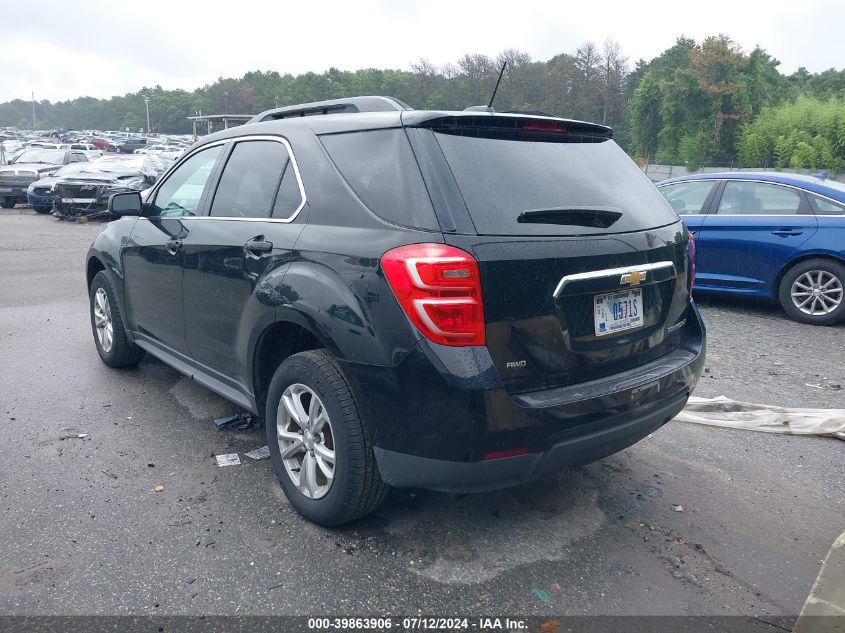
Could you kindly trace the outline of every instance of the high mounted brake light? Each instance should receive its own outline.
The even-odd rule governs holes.
[[[425,337],[436,343],[453,346],[485,345],[484,322],[479,271],[476,260],[467,252],[451,246],[440,244],[414,244],[393,249],[382,255],[381,264],[388,282],[406,315]]]
[[[561,122],[540,120],[529,120],[520,126],[520,129],[524,131],[555,132],[564,133],[568,131],[567,126]]]

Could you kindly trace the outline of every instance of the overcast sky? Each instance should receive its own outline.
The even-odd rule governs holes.
[[[147,84],[191,90],[222,77],[238,77],[250,70],[275,70],[281,73],[321,72],[333,66],[346,71],[369,67],[408,69],[411,63],[425,57],[437,65],[454,62],[467,52],[494,55],[507,48],[522,50],[538,61],[571,51],[588,39],[600,44],[607,38],[616,39],[632,62],[640,58],[650,59],[673,44],[681,34],[699,41],[710,34],[726,33],[748,51],[758,44],[782,62],[781,72],[790,73],[802,65],[812,72],[845,65],[842,26],[845,22],[845,0],[700,0],[696,2],[570,1],[524,1],[396,0],[233,2],[222,3],[187,0],[145,0],[138,2],[99,0],[39,0],[36,10],[5,10],[0,36],[0,102],[15,98],[61,100],[84,95],[106,97],[136,91]]]

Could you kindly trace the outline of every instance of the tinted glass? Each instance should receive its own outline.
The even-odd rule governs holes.
[[[799,210],[801,201],[800,195],[796,190],[778,185],[762,183],[741,181],[728,181],[725,186],[718,209],[719,213],[727,214],[772,215],[784,215],[797,214]]]
[[[276,218],[285,219],[290,218],[299,208],[302,202],[302,196],[297,178],[292,164],[289,160],[285,167],[283,177],[273,207],[272,217]]]
[[[437,133],[436,137],[456,179],[476,228],[481,235],[576,235],[636,231],[666,225],[677,221],[677,216],[660,193],[642,172],[613,141],[595,142],[552,142],[483,138]],[[570,224],[517,222],[521,213],[530,210],[570,210],[576,207],[617,209],[622,214],[607,228]]]
[[[717,181],[698,181],[673,184],[662,187],[659,189],[675,211],[681,215],[699,214],[703,212],[703,208],[708,197],[717,184]]]
[[[383,130],[327,135],[322,136],[321,140],[332,161],[355,194],[372,212],[391,223],[410,227],[434,230],[440,229],[419,169],[404,130],[398,129]]]
[[[834,215],[845,214],[845,205],[840,203],[836,203],[830,200],[816,196],[808,194],[812,203],[813,209],[817,214]]]
[[[245,141],[237,143],[225,166],[212,203],[210,215],[220,217],[269,217],[272,203],[288,158],[288,152],[283,144],[273,141]]]
[[[152,215],[163,216],[189,216],[197,214],[202,195],[217,159],[224,147],[219,145],[198,152],[183,163],[168,177],[156,194]]]

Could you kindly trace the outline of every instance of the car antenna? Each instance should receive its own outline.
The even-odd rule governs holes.
[[[494,113],[495,111],[492,106],[499,86],[507,65],[507,61],[504,61],[496,82],[494,89],[488,104],[487,106],[482,105],[472,106],[465,108],[464,111],[477,111],[490,113]]]
[[[492,110],[493,103],[499,87],[502,78],[504,73],[507,66],[507,61],[504,61],[492,94],[490,100],[488,104],[488,109]]]

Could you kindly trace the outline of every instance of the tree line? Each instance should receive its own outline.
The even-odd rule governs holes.
[[[779,62],[759,46],[748,52],[723,34],[699,42],[683,37],[653,60],[631,63],[619,44],[611,39],[599,46],[590,42],[541,62],[518,50],[507,50],[494,57],[470,53],[452,64],[437,66],[424,59],[411,65],[410,70],[366,69],[345,72],[334,68],[322,73],[284,74],[274,71],[252,71],[239,78],[223,78],[192,91],[145,87],[134,93],[103,99],[85,97],[53,103],[46,101],[35,102],[35,128],[136,130],[147,126],[143,95],[149,95],[152,130],[164,133],[189,133],[192,127],[186,117],[197,114],[248,114],[283,105],[365,94],[392,95],[417,108],[458,110],[487,103],[503,61],[509,63],[494,104],[497,110],[539,111],[569,118],[598,122],[613,127],[616,141],[638,160],[670,164],[684,164],[693,169],[706,165],[732,165],[845,168],[845,70],[831,69],[814,75],[802,68],[788,76],[778,70]],[[32,127],[32,103],[22,99],[0,104],[0,126]]]

